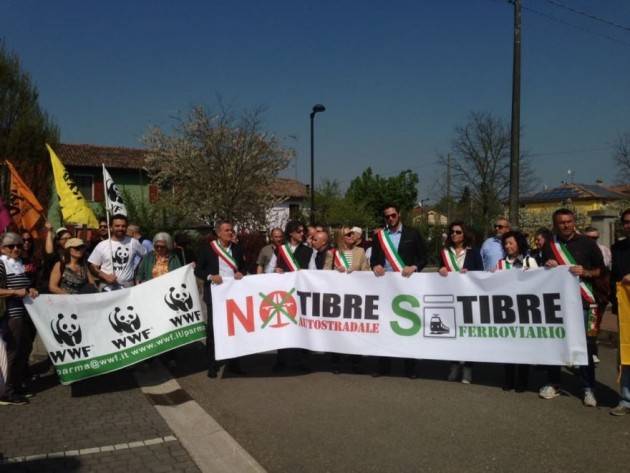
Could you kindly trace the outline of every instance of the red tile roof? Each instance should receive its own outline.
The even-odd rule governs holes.
[[[103,163],[107,168],[120,169],[143,169],[145,164],[146,151],[142,149],[120,147],[100,146],[84,144],[58,144],[54,150],[64,165],[79,167],[100,167]]]

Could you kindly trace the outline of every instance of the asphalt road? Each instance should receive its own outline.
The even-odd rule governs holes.
[[[601,364],[596,371],[600,382],[597,392],[600,408],[583,408],[578,380],[568,371],[563,374],[564,395],[551,401],[538,399],[537,389],[545,380],[544,372],[535,370],[530,377],[530,391],[520,394],[501,390],[503,372],[501,365],[479,364],[474,367],[472,386],[447,382],[448,362],[420,361],[418,380],[402,377],[402,361],[394,361],[394,375],[380,378],[346,373],[335,375],[328,371],[328,358],[323,355],[313,355],[311,361],[316,370],[310,374],[272,375],[273,355],[265,354],[246,358],[242,366],[248,371],[246,376],[210,380],[205,375],[203,345],[197,344],[180,351],[178,367],[174,372],[183,388],[270,472],[406,472],[427,471],[450,472],[586,472],[623,471],[630,463],[630,416],[615,418],[607,413],[617,402],[615,378],[615,349],[600,345]],[[368,372],[373,362],[366,360],[364,367]]]

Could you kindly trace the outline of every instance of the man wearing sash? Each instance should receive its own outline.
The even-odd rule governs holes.
[[[420,272],[427,263],[427,253],[425,244],[420,234],[415,229],[402,226],[398,204],[387,204],[384,209],[384,216],[387,227],[376,232],[370,263],[374,274],[378,277],[382,276],[387,272],[399,272],[404,277],[408,277],[415,272]],[[379,357],[379,369],[372,375],[377,376],[388,374],[391,368],[391,359],[384,357]],[[405,359],[405,374],[411,378],[416,378],[416,359]]]
[[[276,265],[275,272],[280,273],[295,271],[302,269],[309,269],[309,264],[311,261],[313,250],[304,244],[304,227],[299,221],[289,221],[285,228],[285,243],[276,247]],[[276,361],[272,369],[275,372],[280,372],[285,370],[290,363],[294,363],[299,371],[304,372],[311,372],[305,363],[306,355],[306,350],[292,349],[278,349]]]
[[[613,305],[613,313],[619,314],[616,296],[617,286],[618,283],[626,287],[630,287],[630,207],[621,214],[621,222],[625,239],[621,239],[615,242],[611,248],[612,261],[611,278],[611,293]],[[630,365],[620,365],[620,400],[618,405],[610,411],[611,415],[619,416],[630,414]]]
[[[331,269],[325,266],[332,266],[332,255],[329,242],[330,238],[327,231],[322,230],[317,232],[313,235],[312,242],[313,253],[309,265],[309,269],[315,269],[319,270],[324,269]]]
[[[591,283],[593,279],[599,277],[604,264],[602,254],[595,241],[583,235],[577,233],[575,229],[575,216],[571,210],[563,208],[556,210],[553,214],[554,238],[544,246],[543,253],[546,267],[552,268],[561,265],[568,265],[571,273],[580,279],[580,291],[582,296],[584,324],[587,328],[592,312],[591,306],[595,303]],[[579,371],[584,390],[583,402],[586,407],[596,407],[597,403],[593,390],[595,386],[595,368],[593,360],[593,342],[587,339],[588,366],[580,366]],[[540,397],[547,399],[553,399],[559,395],[559,390],[561,371],[561,366],[549,366],[548,371],[548,384],[542,387],[539,392]]]
[[[232,223],[227,221],[218,221],[215,227],[216,240],[204,245],[200,249],[194,272],[197,277],[203,280],[204,292],[204,300],[207,306],[207,314],[208,314],[206,343],[208,360],[208,377],[216,378],[219,367],[215,358],[212,310],[211,285],[217,285],[222,284],[224,278],[242,279],[246,271],[242,249],[236,244],[232,243],[234,232]],[[236,374],[244,374],[237,359],[232,359],[228,364],[227,369]]]

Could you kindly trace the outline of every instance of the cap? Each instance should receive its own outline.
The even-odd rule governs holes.
[[[363,233],[363,231],[360,227],[354,226],[356,227],[352,227],[351,230],[352,232],[357,233],[360,235],[364,234]]]
[[[64,248],[67,249],[72,248],[76,248],[81,246],[85,246],[85,244],[83,240],[79,238],[70,238],[65,244]]]
[[[65,227],[61,227],[57,229],[55,233],[57,234],[55,235],[59,235],[63,232],[69,232],[67,228]]]

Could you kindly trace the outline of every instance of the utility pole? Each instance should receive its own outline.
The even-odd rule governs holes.
[[[520,107],[521,65],[521,0],[513,0],[514,8],[514,34],[513,57],[513,75],[512,98],[511,131],[510,172],[509,201],[509,215],[512,226],[518,229],[519,223],[519,177],[520,139]]]
[[[447,208],[447,221],[449,225],[451,222],[452,213],[451,194],[451,157],[450,152],[447,156],[447,163],[446,182],[446,186]]]

